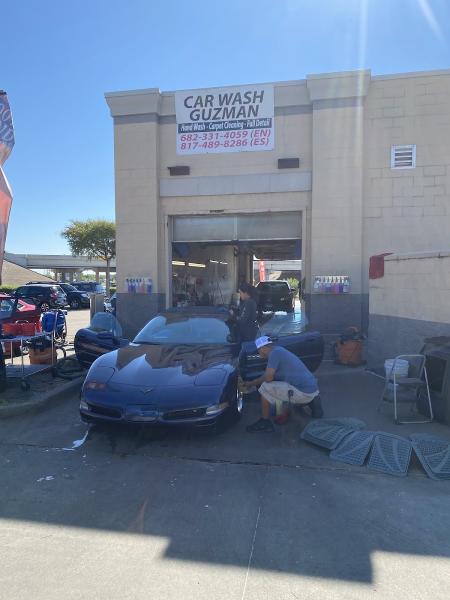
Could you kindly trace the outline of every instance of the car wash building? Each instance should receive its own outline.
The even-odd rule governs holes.
[[[352,324],[366,328],[368,312],[369,260],[372,255],[391,252],[433,251],[448,247],[450,224],[450,71],[436,71],[372,77],[369,70],[308,76],[305,80],[167,92],[151,89],[106,93],[114,125],[117,239],[117,315],[128,331],[135,331],[160,309],[195,299],[214,304],[228,304],[241,280],[253,281],[254,260],[302,260],[303,307],[311,326],[333,334]]]

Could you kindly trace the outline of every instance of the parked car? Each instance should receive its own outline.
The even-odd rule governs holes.
[[[108,312],[114,315],[116,314],[116,293],[114,293],[109,299],[105,299],[104,304],[104,308],[105,312]]]
[[[279,311],[294,312],[295,308],[295,291],[291,289],[289,284],[287,281],[277,280],[269,281],[259,282],[256,287],[258,294],[258,308],[259,312],[270,311],[274,312]]]
[[[37,324],[40,322],[41,312],[36,306],[14,296],[9,294],[0,293],[0,324],[7,323],[14,323],[18,321],[32,322]]]
[[[17,323],[33,323],[37,332],[41,331],[41,325],[40,320],[41,316],[41,312],[38,307],[12,295],[0,293],[0,325],[3,329],[3,325]],[[11,344],[3,343],[5,356],[9,356],[11,351]],[[18,354],[20,347],[20,342],[13,342],[12,347],[14,354]],[[5,334],[6,327],[1,333]],[[0,359],[0,368],[2,363]]]
[[[90,297],[88,293],[79,290],[69,283],[65,282],[54,282],[63,290],[67,297],[67,302],[70,307],[75,310],[82,308],[89,308],[90,304]],[[37,285],[35,284],[44,285],[54,285],[49,282],[30,282],[26,285]]]
[[[94,282],[90,281],[85,281],[83,282],[72,282],[72,284],[76,289],[89,294],[105,294],[106,292],[104,287],[99,283]]]
[[[45,283],[47,284],[28,284],[17,288],[14,293],[15,297],[26,300],[30,300],[32,304],[35,304],[43,313],[53,308],[64,308],[67,304],[67,296],[59,285]]]
[[[169,309],[153,318],[138,334],[132,343],[122,337],[121,330],[114,315],[100,312],[94,316],[89,328],[78,330],[75,339],[76,356],[81,364],[90,368],[82,388],[80,410],[82,419],[87,422],[132,423],[173,426],[181,425],[208,428],[238,418],[242,410],[243,399],[238,389],[238,374],[246,381],[257,377],[265,370],[266,362],[258,355],[254,342],[240,342],[236,325],[230,318],[228,310],[204,307]],[[274,338],[274,343],[287,348],[299,356],[313,372],[322,362],[324,343],[320,333],[303,331]]]

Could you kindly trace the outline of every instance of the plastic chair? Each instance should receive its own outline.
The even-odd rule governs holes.
[[[427,423],[433,421],[433,411],[426,367],[426,357],[421,354],[416,354],[412,355],[398,355],[394,360],[390,372],[386,374],[384,387],[378,409],[380,413],[383,402],[392,402],[394,406],[394,423],[398,424],[415,423]],[[412,403],[416,404],[420,394],[426,389],[428,401],[430,418],[418,420],[400,420],[398,416],[398,403]],[[409,364],[408,377],[399,376],[396,372],[396,365],[398,360],[407,360]]]

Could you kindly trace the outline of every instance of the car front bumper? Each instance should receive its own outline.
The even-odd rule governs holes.
[[[80,405],[80,415],[83,421],[89,423],[105,423],[120,425],[135,425],[153,427],[163,426],[166,427],[183,427],[201,429],[207,429],[216,425],[226,414],[229,408],[223,410],[213,415],[206,415],[199,410],[198,416],[194,416],[171,418],[169,415],[173,412],[183,412],[181,411],[170,411],[162,412],[157,410],[151,411],[144,411],[140,414],[129,412],[125,409],[114,408],[98,404],[88,403],[82,401]],[[194,409],[186,412],[192,412],[198,409]]]

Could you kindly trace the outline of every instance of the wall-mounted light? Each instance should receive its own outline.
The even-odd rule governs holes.
[[[177,165],[179,166],[169,166],[168,168],[170,176],[185,176],[190,174],[190,167],[188,166],[183,166]]]
[[[278,159],[278,169],[299,168],[300,164],[300,160],[297,156],[296,158],[284,158]]]

